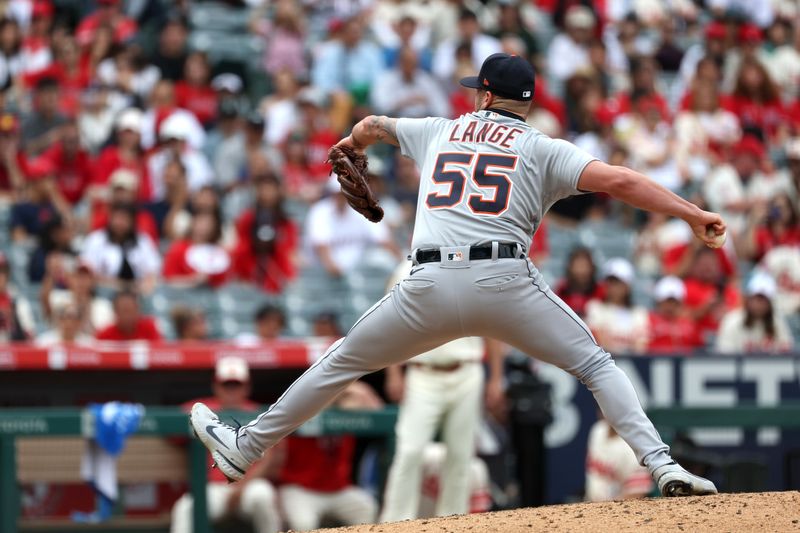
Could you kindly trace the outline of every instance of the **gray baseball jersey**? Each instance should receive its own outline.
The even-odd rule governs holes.
[[[398,119],[397,134],[402,154],[417,161],[421,174],[420,190],[412,248],[479,244],[493,240],[519,243],[527,246],[546,212],[557,200],[579,193],[577,185],[581,172],[594,158],[567,141],[548,137],[520,120],[489,111],[481,111],[464,115],[454,120],[438,118],[412,119]]]
[[[416,160],[421,169],[420,193],[413,247],[440,249],[440,260],[420,264],[357,321],[345,337],[337,342],[289,388],[267,412],[240,430],[238,444],[243,455],[251,461],[333,400],[355,379],[462,337],[479,336],[498,339],[573,374],[592,392],[607,420],[636,453],[637,459],[651,471],[672,462],[668,449],[644,413],[628,377],[616,367],[610,355],[600,347],[583,321],[553,293],[534,264],[521,253],[512,258],[471,259],[470,245],[490,243],[515,242],[526,246],[548,208],[557,200],[578,192],[577,184],[582,171],[593,158],[565,141],[551,139],[519,120],[494,111],[479,111],[454,119],[400,119],[396,128],[402,152]]]

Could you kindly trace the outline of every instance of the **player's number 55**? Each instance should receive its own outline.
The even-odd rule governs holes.
[[[512,187],[512,183],[507,174],[515,170],[517,163],[517,156],[489,153],[442,152],[438,154],[432,177],[433,183],[449,185],[447,192],[432,192],[426,198],[426,204],[429,209],[445,209],[454,207],[463,201],[466,182],[470,179],[465,172],[475,159],[475,163],[472,169],[472,180],[481,193],[468,195],[467,205],[473,213],[484,215],[499,215],[508,208]]]

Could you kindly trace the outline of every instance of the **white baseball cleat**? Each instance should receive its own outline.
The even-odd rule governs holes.
[[[247,469],[251,463],[244,458],[237,445],[238,429],[220,421],[219,417],[204,404],[198,402],[193,405],[190,415],[190,423],[196,435],[209,451],[216,467],[221,471],[230,482],[238,481],[244,478]]]
[[[678,463],[673,462],[657,468],[653,471],[652,476],[656,482],[662,496],[669,497],[690,496],[716,494],[718,492],[713,482],[704,478],[692,474],[677,464]]]

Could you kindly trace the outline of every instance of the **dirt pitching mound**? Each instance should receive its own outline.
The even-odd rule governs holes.
[[[800,532],[800,491],[745,494],[722,494],[714,496],[683,498],[665,498],[586,504],[577,504],[530,508],[499,512],[343,528],[325,531],[331,533],[504,533],[555,531],[562,532],[610,532],[614,533],[679,531],[694,532],[760,532]]]

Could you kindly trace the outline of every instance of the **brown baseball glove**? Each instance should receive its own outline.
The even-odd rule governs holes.
[[[384,212],[368,185],[366,176],[367,172],[367,156],[358,152],[347,146],[334,146],[329,150],[328,158],[340,184],[342,192],[351,207],[370,221],[376,223],[383,219]]]

